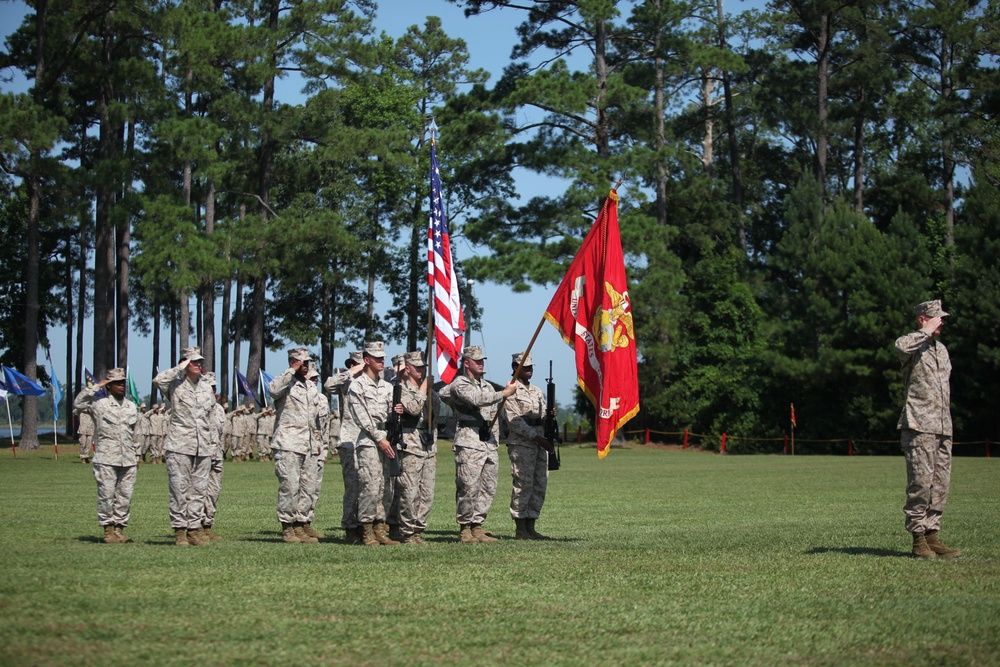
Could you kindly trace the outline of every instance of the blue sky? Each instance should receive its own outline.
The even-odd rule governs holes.
[[[488,70],[492,82],[501,74],[516,38],[515,28],[522,19],[521,12],[493,12],[483,16],[465,18],[461,9],[444,0],[383,0],[379,5],[377,28],[398,39],[412,25],[423,24],[427,16],[439,16],[446,34],[465,39],[470,55],[470,67]],[[507,287],[478,282],[473,289],[483,308],[483,328],[467,333],[467,344],[483,345],[487,355],[487,377],[499,382],[509,379],[510,354],[525,349],[542,317],[556,287],[534,288],[529,293],[514,293]],[[548,373],[548,361],[553,360],[558,402],[570,406],[576,379],[573,351],[561,339],[553,326],[545,323],[531,351],[537,370],[534,381],[542,385]],[[151,338],[132,331],[129,338],[130,364],[141,393],[149,392],[151,383],[148,374],[152,359]],[[524,200],[560,187],[559,182],[525,173],[515,173],[519,197]],[[60,378],[65,379],[66,333],[64,328],[52,328],[49,333],[51,355]],[[0,2],[0,25],[5,35],[19,25],[27,9],[22,2]],[[286,363],[284,351],[266,352],[265,366],[271,373],[283,371]],[[454,255],[460,260],[482,251],[459,237],[454,242]],[[86,367],[92,367],[92,322],[88,320],[85,333]],[[283,101],[295,104],[296,91],[291,82],[281,88]],[[6,91],[22,89],[25,83],[0,81],[0,89]],[[161,347],[160,359],[166,364],[169,357],[169,343],[166,339]],[[342,365],[346,352],[337,353],[334,365]],[[39,363],[47,366],[44,350],[39,350]],[[389,353],[403,352],[402,347],[389,345]],[[439,145],[439,154],[446,160],[447,147]],[[245,343],[242,353],[245,368],[248,351]],[[288,347],[298,346],[295,341],[288,341]],[[217,304],[217,312],[221,311],[221,296]]]

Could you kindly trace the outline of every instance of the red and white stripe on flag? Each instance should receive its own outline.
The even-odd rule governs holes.
[[[465,325],[450,247],[450,236],[444,212],[440,173],[434,143],[430,148],[431,159],[431,210],[428,238],[428,278],[434,301],[434,318],[437,368],[439,377],[446,383],[453,381],[460,365]]]

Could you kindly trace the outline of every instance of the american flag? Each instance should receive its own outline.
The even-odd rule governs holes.
[[[434,319],[438,375],[445,382],[451,382],[457,372],[462,353],[465,325],[451,253],[449,232],[444,214],[441,181],[435,146],[432,141],[430,152],[431,158],[431,212],[428,239],[428,278],[434,301]]]

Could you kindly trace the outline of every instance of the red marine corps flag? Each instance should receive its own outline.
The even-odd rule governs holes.
[[[637,357],[630,299],[627,284],[617,216],[618,194],[612,190],[591,230],[588,234],[544,315],[559,331],[565,342],[575,349],[579,385],[595,407],[598,458],[607,456],[611,441],[620,428],[638,412]]]

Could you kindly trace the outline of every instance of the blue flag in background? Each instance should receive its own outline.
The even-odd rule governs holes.
[[[250,386],[246,377],[237,369],[235,368],[238,382],[238,393],[253,399],[259,406],[263,407],[260,401],[255,394]]]
[[[87,387],[92,387],[97,385],[98,381],[88,369],[84,368],[85,378],[85,383]],[[95,393],[95,397],[100,398],[106,397],[107,395],[104,389],[101,389]]]
[[[275,377],[262,370],[260,370],[261,383],[265,394],[269,397],[271,396],[269,391],[267,387],[274,378]]]
[[[46,393],[45,389],[34,381],[15,370],[3,365],[3,371],[8,392],[23,396],[41,396]]]
[[[50,361],[50,373],[53,391],[53,403],[54,421],[59,421],[59,408],[63,397],[63,393],[57,377],[54,365]]]

